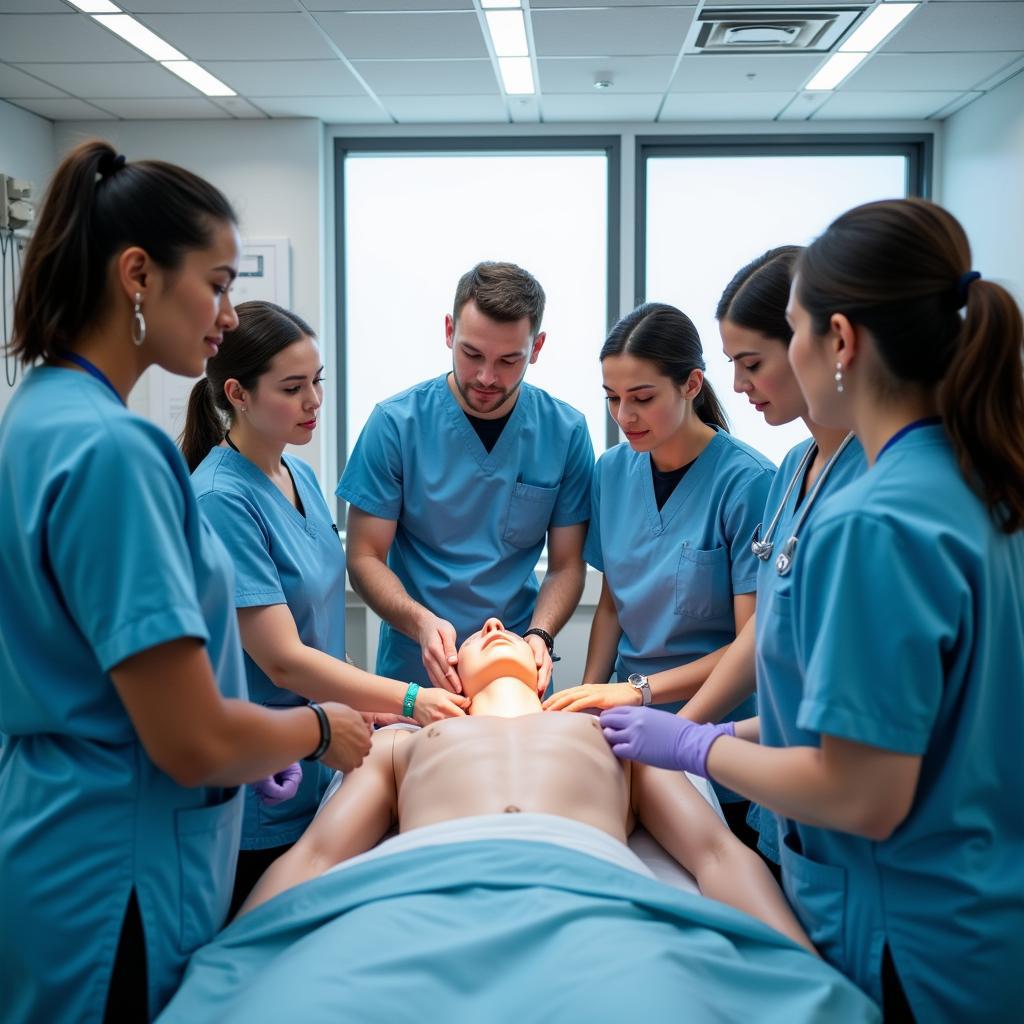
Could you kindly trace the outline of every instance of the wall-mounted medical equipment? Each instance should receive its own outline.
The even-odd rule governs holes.
[[[30,181],[13,177],[0,172],[0,311],[2,332],[0,343],[3,349],[5,376],[8,386],[13,387],[17,377],[17,363],[8,351],[13,321],[13,307],[20,273],[21,255],[28,238],[28,229],[34,216],[34,208],[31,200],[33,187]]]

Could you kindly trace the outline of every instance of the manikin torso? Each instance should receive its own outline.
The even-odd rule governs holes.
[[[529,646],[517,637],[502,643],[497,640],[473,657],[471,647],[482,636],[484,645],[501,624],[489,619],[482,632],[467,640],[460,652],[459,670],[466,694],[474,699],[470,715],[433,724],[416,733],[396,735],[394,753],[400,832],[472,815],[527,812],[561,815],[597,827],[624,843],[632,827],[628,773],[611,752],[595,715],[541,711],[535,688],[536,674]]]

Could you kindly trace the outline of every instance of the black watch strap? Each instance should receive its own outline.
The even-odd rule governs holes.
[[[306,760],[317,761],[327,752],[331,742],[331,727],[326,713],[322,707],[316,703],[309,703],[309,708],[314,711],[318,719],[320,730],[320,740],[319,744],[312,754],[308,755]]]
[[[535,635],[541,638],[547,647],[549,654],[553,654],[554,648],[554,639],[552,635],[542,628],[538,627],[530,627],[523,634],[524,638],[530,635]]]

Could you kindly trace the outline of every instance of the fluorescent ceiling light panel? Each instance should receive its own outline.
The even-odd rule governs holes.
[[[530,95],[535,93],[531,63],[529,57],[499,57],[498,62],[505,92],[509,95]]]
[[[486,18],[495,52],[498,57],[528,57],[529,51],[525,29],[524,15],[521,10],[486,11]]]
[[[162,66],[176,75],[208,96],[233,96],[238,95],[235,91],[198,65],[188,59],[178,61],[162,61]]]
[[[183,61],[188,58],[132,17],[124,14],[108,15],[92,15],[96,21],[156,61]]]
[[[868,55],[867,53],[857,53],[837,52],[831,56],[825,64],[814,76],[805,88],[807,91],[832,90],[855,69]]]
[[[899,26],[902,22],[919,4],[915,3],[884,3],[874,8],[865,20],[839,48],[839,53],[868,52],[874,49],[892,32]]]
[[[481,7],[484,9],[498,9],[521,8],[521,0],[481,0]]]
[[[107,0],[68,0],[72,5],[82,12],[90,14],[117,14],[122,13],[121,9]]]

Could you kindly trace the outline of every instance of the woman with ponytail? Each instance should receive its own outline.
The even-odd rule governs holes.
[[[201,511],[227,547],[235,568],[234,598],[244,651],[250,701],[269,707],[291,707],[311,701],[340,701],[361,711],[410,716],[420,725],[463,714],[468,700],[441,688],[424,688],[367,673],[345,662],[345,553],[314,472],[307,463],[284,451],[286,445],[308,445],[316,428],[323,396],[321,356],[312,329],[299,316],[269,302],[253,301],[237,306],[237,326],[225,332],[218,353],[207,362],[206,375],[193,388],[181,442]],[[317,763],[305,762],[300,781],[268,801],[261,792],[249,791],[231,910],[238,908],[269,864],[294,844],[312,819],[332,775]]]
[[[870,467],[861,477],[823,503],[793,562],[792,617],[799,672],[759,695],[775,705],[787,734],[785,748],[767,748],[722,735],[719,727],[657,720],[633,724],[633,737],[605,729],[618,754],[670,767],[703,771],[783,817],[781,868],[789,900],[822,954],[883,1005],[887,1020],[1002,1021],[1018,1018],[1024,999],[1024,779],[1020,766],[1019,735],[1024,709],[1024,333],[1020,311],[1005,289],[974,272],[964,230],[948,212],[924,199],[868,203],[839,217],[801,258],[788,312],[794,331],[789,356],[815,422],[857,433]]]
[[[600,353],[608,410],[627,438],[599,459],[592,485],[592,512],[584,554],[588,562],[604,574],[601,594],[592,625],[583,684],[557,693],[544,704],[550,711],[651,704],[673,711],[694,695],[754,610],[757,562],[749,547],[775,473],[773,464],[729,434],[725,416],[705,373],[699,333],[686,315],[670,305],[648,302],[621,319],[612,329]],[[718,795],[739,838],[751,839],[745,824],[748,803],[721,787]],[[754,713],[752,698],[735,709],[729,718],[746,719]],[[613,671],[619,683],[607,685]]]
[[[0,988],[4,1022],[146,1021],[157,1014],[176,988],[189,955],[221,927],[228,905],[242,820],[242,783],[259,780],[312,752],[345,771],[358,765],[369,748],[369,731],[357,712],[338,704],[273,713],[248,703],[227,553],[199,514],[184,461],[165,433],[127,409],[127,398],[147,366],[195,377],[237,320],[227,292],[239,265],[239,241],[232,207],[215,187],[179,167],[154,161],[128,163],[104,142],[88,142],[71,151],[56,170],[28,248],[15,307],[13,351],[30,369],[0,420],[0,881]]]

